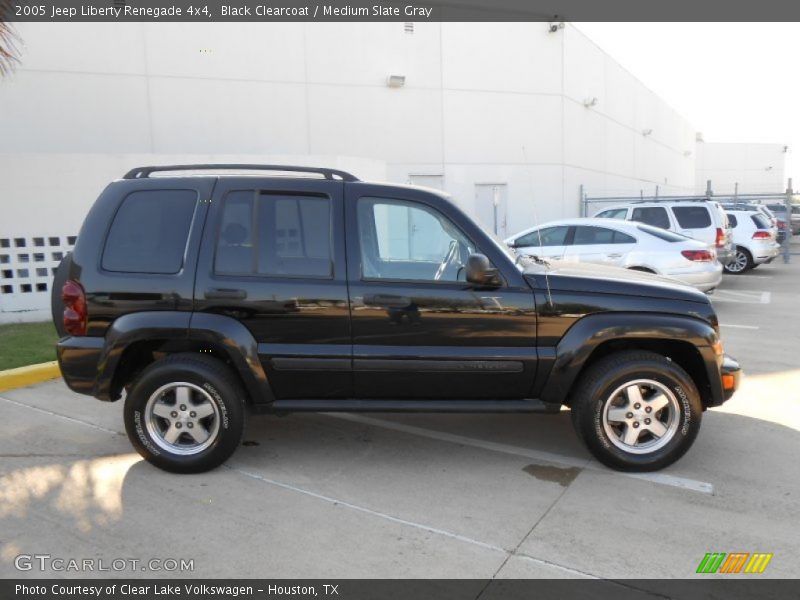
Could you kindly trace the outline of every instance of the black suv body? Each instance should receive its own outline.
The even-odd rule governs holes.
[[[111,402],[126,396],[125,421],[131,441],[142,455],[162,468],[181,472],[202,471],[223,462],[241,442],[245,412],[324,411],[556,411],[569,405],[577,432],[597,458],[616,469],[653,470],[671,463],[686,451],[696,436],[704,409],[722,404],[739,387],[739,366],[723,354],[716,315],[705,295],[671,280],[625,270],[550,265],[521,258],[484,231],[443,194],[422,188],[365,183],[342,171],[280,166],[194,165],[135,169],[103,191],[85,220],[74,250],[59,267],[53,300],[54,318],[63,335],[58,344],[58,359],[66,384],[74,391]],[[283,176],[236,174],[232,171],[281,171]]]

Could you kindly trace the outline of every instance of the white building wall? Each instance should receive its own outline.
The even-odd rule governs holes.
[[[717,195],[734,193],[738,185],[738,193],[780,193],[786,190],[786,167],[788,146],[781,144],[728,143],[711,143],[698,141],[696,145],[697,152],[696,167],[696,192],[705,193],[708,179],[712,181],[712,190]]]
[[[279,155],[308,165],[325,161],[348,166],[359,176],[407,183],[414,175],[439,177],[443,185],[468,212],[486,214],[475,205],[477,183],[506,183],[509,233],[546,220],[578,214],[580,185],[591,195],[636,194],[660,187],[663,193],[692,193],[694,186],[694,130],[688,123],[570,24],[552,34],[545,23],[415,23],[413,33],[406,33],[403,23],[351,24],[137,23],[69,24],[26,23],[16,26],[24,44],[21,65],[11,77],[0,81],[0,153],[13,157],[0,169],[38,175],[34,178],[0,178],[0,238],[36,234],[46,230],[74,236],[84,213],[105,182],[119,176],[139,159],[141,163],[166,162],[164,154],[182,162],[202,162],[210,156],[245,155],[256,161]],[[385,80],[390,74],[406,76],[403,88],[389,88]],[[47,195],[59,197],[57,208]]]

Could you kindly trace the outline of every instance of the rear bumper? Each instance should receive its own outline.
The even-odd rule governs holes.
[[[59,366],[64,380],[69,388],[78,393],[89,395],[94,395],[95,384],[98,372],[98,367],[106,340],[102,337],[75,337],[69,336],[59,340],[56,347]]]
[[[724,247],[720,247],[714,248],[716,252],[718,261],[722,266],[727,265],[733,261],[736,253],[734,244],[730,242],[730,244]]]
[[[720,375],[722,380],[723,398],[723,402],[731,398],[739,387],[742,375],[742,371],[738,362],[730,356],[725,355],[720,370]]]

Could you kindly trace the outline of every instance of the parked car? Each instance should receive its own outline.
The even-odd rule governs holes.
[[[715,289],[721,283],[723,266],[716,260],[715,251],[702,242],[666,230],[635,222],[595,218],[591,219],[572,219],[550,222],[521,232],[507,239],[506,243],[520,253],[539,256],[546,259],[599,264],[649,272],[674,278],[705,292]]]
[[[722,207],[717,201],[683,200],[665,200],[656,202],[642,201],[607,208],[595,214],[596,218],[613,218],[640,222],[674,232],[704,242],[715,249],[719,262],[724,265],[734,259],[734,248],[729,225]]]
[[[191,165],[137,168],[107,186],[88,213],[74,249],[58,268],[54,318],[63,335],[56,348],[64,380],[72,390],[110,402],[124,397],[124,422],[133,447],[147,460],[164,469],[181,473],[205,471],[225,461],[241,443],[247,406],[252,412],[347,411],[499,412],[556,412],[569,405],[576,432],[597,459],[618,470],[649,471],[671,464],[687,451],[698,434],[703,411],[729,400],[739,384],[740,366],[723,353],[717,316],[708,298],[697,290],[651,274],[583,265],[549,266],[518,256],[482,229],[443,194],[429,189],[363,182],[342,170],[260,165]],[[246,168],[251,176],[229,174]]]
[[[796,205],[791,205],[791,215],[787,214],[787,211],[785,203],[770,203],[766,205],[774,214],[777,219],[783,222],[791,227],[792,235],[800,235],[800,206]]]
[[[771,228],[767,220],[761,213],[750,210],[739,209],[728,211],[728,219],[732,226],[734,241],[736,245],[736,259],[724,267],[726,272],[734,274],[740,274],[761,264],[771,262],[780,253],[780,246],[777,241],[775,229]]]
[[[774,232],[776,241],[781,244],[786,236],[785,221],[779,221],[768,207],[762,204],[750,203],[731,203],[723,202],[721,203],[727,214],[730,222],[730,211],[735,210],[742,210],[750,212],[754,212],[762,214],[769,226],[770,231]],[[733,231],[733,223],[730,223],[730,224]],[[781,227],[778,226],[781,222]]]

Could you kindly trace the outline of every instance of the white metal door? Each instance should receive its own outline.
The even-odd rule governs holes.
[[[476,184],[476,215],[481,223],[488,229],[493,232],[502,239],[508,236],[507,215],[507,186],[504,182],[495,184]]]

